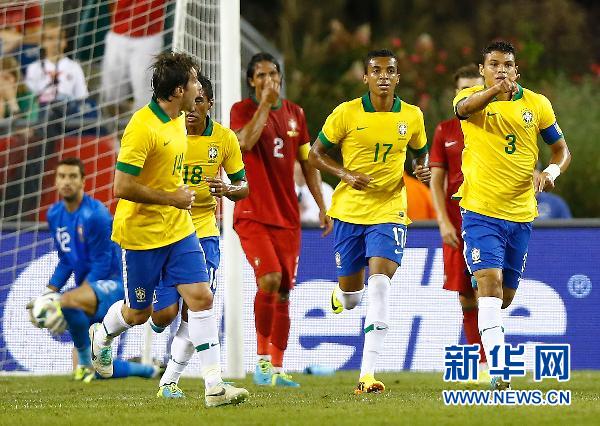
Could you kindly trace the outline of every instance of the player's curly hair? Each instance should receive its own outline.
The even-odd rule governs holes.
[[[487,54],[494,52],[511,53],[514,57],[516,53],[515,47],[509,42],[502,40],[496,40],[487,45],[482,51],[483,62]]]
[[[163,52],[155,57],[155,61],[151,67],[153,73],[152,78],[153,98],[168,101],[173,95],[177,87],[185,87],[188,83],[190,79],[190,73],[194,68],[198,73],[200,68],[196,60],[189,55],[181,52]]]
[[[390,50],[386,49],[380,49],[378,50],[372,50],[368,52],[366,57],[365,58],[363,63],[364,67],[364,73],[367,74],[368,70],[368,66],[371,59],[381,57],[390,57],[395,59],[397,64],[398,63],[398,59],[396,55]]]
[[[209,101],[214,100],[214,93],[212,84],[210,80],[207,76],[200,74],[198,76],[198,80],[200,83],[206,97]]]

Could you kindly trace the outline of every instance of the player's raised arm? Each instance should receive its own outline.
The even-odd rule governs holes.
[[[165,205],[170,205],[182,209],[190,209],[195,197],[194,192],[188,189],[187,185],[180,186],[176,191],[172,192],[151,188],[142,184],[138,183],[135,176],[117,169],[115,172],[113,191],[115,197],[124,199],[138,203]]]
[[[348,170],[338,163],[327,154],[328,149],[321,141],[318,137],[311,149],[308,159],[309,164],[319,170],[324,171],[333,175],[345,182],[354,189],[359,190],[365,190],[372,179],[370,176],[365,174]]]
[[[248,64],[247,73],[247,81],[250,88],[256,91],[255,101],[259,104],[251,119],[239,129],[236,128],[235,121],[232,117],[232,128],[236,131],[242,151],[250,151],[259,140],[268,118],[271,108],[279,103],[279,99],[281,84],[281,76],[279,65],[275,63],[263,60],[262,57],[255,55],[255,59]]]

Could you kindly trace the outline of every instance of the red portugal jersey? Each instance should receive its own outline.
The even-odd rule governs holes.
[[[449,217],[454,226],[460,229],[461,225],[461,218],[458,200],[452,200],[451,196],[456,193],[463,181],[463,176],[461,168],[461,160],[464,143],[463,134],[461,129],[460,122],[457,117],[440,123],[436,128],[430,152],[430,166],[444,168],[447,173],[446,206]]]
[[[234,220],[248,219],[268,225],[285,228],[298,228],[300,224],[298,202],[294,182],[294,165],[301,145],[309,143],[310,139],[308,133],[304,113],[301,107],[283,98],[278,106],[272,108],[259,140],[250,151],[242,153],[250,192],[250,196],[235,203]],[[242,129],[252,118],[257,109],[258,103],[251,97],[232,105],[230,120],[230,127],[236,132]]]

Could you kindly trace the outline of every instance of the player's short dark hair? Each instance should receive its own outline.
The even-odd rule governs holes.
[[[364,73],[366,74],[368,70],[368,66],[371,59],[381,57],[390,57],[395,59],[397,64],[398,63],[398,59],[396,55],[391,51],[387,49],[380,49],[378,50],[372,50],[367,53],[367,55],[364,60]]]
[[[200,74],[198,76],[198,80],[200,83],[203,89],[203,91],[208,100],[210,101],[214,99],[214,95],[213,88],[212,84],[209,78],[204,75]]]
[[[279,63],[274,56],[269,53],[265,52],[260,52],[252,56],[247,66],[246,75],[246,82],[249,87],[251,87],[249,82],[254,76],[255,69],[257,64],[264,61],[270,62],[274,64],[278,73],[281,74],[281,68]]]
[[[470,64],[461,67],[455,72],[453,77],[455,84],[457,83],[460,78],[469,78],[467,79],[476,78],[481,78],[482,76],[480,75],[478,66],[474,64]]]
[[[502,40],[498,40],[492,42],[485,47],[482,51],[482,58],[484,63],[485,61],[486,55],[492,53],[490,52],[495,52],[510,53],[515,56],[516,51],[513,45],[509,42]]]
[[[77,166],[79,169],[82,178],[85,177],[85,170],[83,162],[79,158],[73,157],[68,157],[60,160],[57,165],[56,169],[58,169],[58,167],[62,165],[73,166]]]
[[[191,69],[199,70],[199,66],[196,60],[189,55],[181,52],[163,52],[155,57],[155,61],[151,67],[153,72],[152,79],[153,96],[155,99],[168,100],[172,97],[177,87],[184,87],[189,83]]]

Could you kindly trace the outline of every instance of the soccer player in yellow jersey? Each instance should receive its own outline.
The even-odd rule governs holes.
[[[199,92],[196,62],[187,54],[166,52],[158,56],[153,66],[152,86],[154,93],[150,103],[134,113],[124,132],[117,161],[114,184],[115,197],[120,198],[114,218],[112,238],[124,249],[125,300],[112,305],[101,323],[90,326],[93,367],[104,377],[111,377],[113,370],[111,342],[114,338],[133,326],[145,323],[151,314],[154,289],[161,280],[166,287],[175,287],[188,306],[189,333],[203,366],[202,372],[205,382],[205,400],[207,407],[240,402],[246,399],[248,392],[224,383],[221,378],[220,355],[217,322],[212,309],[213,295],[210,288],[205,259],[189,213],[196,196],[183,182],[183,160],[188,147],[184,112],[192,112]]]
[[[207,77],[200,75],[198,79],[202,87],[196,100],[194,110],[186,115],[188,150],[184,159],[183,174],[184,181],[196,194],[191,213],[197,236],[204,253],[209,273],[209,280],[213,294],[216,289],[216,271],[220,263],[219,234],[215,212],[217,205],[215,197],[225,196],[233,201],[237,201],[247,196],[249,192],[245,179],[245,171],[238,139],[233,131],[212,120],[208,114],[214,103],[212,84]],[[178,381],[194,352],[194,346],[190,339],[188,323],[187,308],[184,302],[181,312],[181,321],[171,344],[171,357],[159,384],[158,396],[165,398],[179,398],[185,395],[178,385]],[[162,332],[176,317],[179,312],[179,294],[175,288],[165,285],[161,282],[155,290],[151,325],[155,332]],[[220,177],[221,166],[229,176],[231,184],[225,183]]]
[[[514,47],[506,42],[497,40],[483,49],[483,62],[479,68],[485,84],[460,91],[453,100],[456,115],[460,119],[465,143],[462,159],[463,182],[455,196],[460,199],[465,259],[470,272],[474,275],[478,289],[478,324],[488,363],[494,363],[491,355],[497,346],[497,368],[490,368],[491,388],[501,390],[510,387],[509,376],[503,375],[504,363],[504,332],[501,310],[509,306],[513,299],[526,264],[528,242],[532,228],[531,223],[537,214],[535,193],[553,189],[558,176],[567,169],[571,157],[548,98],[524,88],[516,82],[519,77]],[[538,156],[537,136],[538,132],[551,150],[550,165],[534,180],[533,173]]]
[[[365,338],[359,383],[354,393],[385,391],[384,385],[373,377],[378,354],[382,351],[389,325],[388,300],[392,277],[401,263],[408,224],[406,190],[403,179],[403,172],[407,149],[411,150],[415,157],[415,171],[420,181],[428,182],[431,174],[427,166],[427,144],[422,111],[418,108],[403,101],[393,93],[399,81],[397,57],[389,50],[370,51],[365,60],[364,82],[368,87],[368,92],[362,97],[340,104],[328,117],[309,154],[309,162],[319,169],[339,177],[341,181],[335,189],[328,215],[334,219],[334,246],[339,285],[334,289],[331,300],[332,309],[336,314],[359,305],[364,292],[365,266],[369,266],[368,289],[369,303],[365,325]],[[341,145],[343,166],[327,155],[327,150],[336,145]]]

